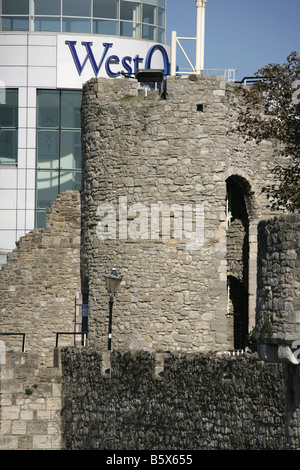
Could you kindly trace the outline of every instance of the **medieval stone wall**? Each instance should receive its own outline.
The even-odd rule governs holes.
[[[83,90],[83,168],[82,215],[78,191],[61,194],[49,209],[46,229],[33,231],[21,238],[0,274],[0,333],[26,333],[25,353],[20,353],[21,336],[0,336],[1,425],[0,434],[2,448],[135,449],[299,449],[299,367],[262,362],[254,355],[226,358],[220,352],[232,348],[239,329],[232,324],[229,297],[237,309],[243,308],[236,301],[239,291],[234,282],[240,282],[246,290],[242,297],[247,300],[247,332],[255,323],[257,261],[261,259],[262,284],[258,284],[259,328],[269,316],[273,323],[273,339],[290,340],[289,331],[298,323],[299,239],[294,241],[287,224],[299,233],[299,221],[294,218],[260,224],[259,234],[266,237],[257,255],[257,226],[260,219],[271,216],[262,187],[273,181],[272,169],[275,162],[273,142],[245,141],[235,128],[243,102],[237,85],[227,84],[219,77],[167,78],[165,97],[155,93],[140,95],[136,80],[91,80]],[[89,331],[88,348],[62,351],[62,370],[52,369],[56,331],[74,332],[76,328],[75,298],[82,288],[89,301]],[[109,274],[114,264],[124,277],[113,308],[112,354],[103,353],[107,347],[108,319],[108,296],[103,275]],[[244,205],[242,213],[237,201],[228,200],[229,181],[240,189]],[[157,204],[165,204],[166,214],[159,224],[153,215]],[[193,230],[188,231],[190,219],[179,218],[187,207],[193,207]],[[75,338],[65,336],[62,343],[73,346]],[[228,277],[236,280],[229,285],[236,291],[228,293]],[[3,351],[9,352],[7,366],[3,362]],[[274,285],[284,300],[275,298]],[[185,231],[181,232],[179,221],[184,222]],[[58,418],[61,405],[63,422]],[[199,237],[190,238],[191,232]]]
[[[268,364],[260,360],[254,355],[230,358],[195,354],[151,354],[147,352],[134,353],[113,351],[110,358],[96,351],[87,349],[81,352],[69,349],[62,351],[63,397],[62,422],[65,448],[76,450],[226,450],[278,450],[299,448],[299,429],[287,414],[286,375],[285,365],[280,364]]]
[[[85,275],[85,289],[89,296],[89,344],[102,348],[107,344],[108,320],[108,296],[105,288],[104,275],[109,274],[114,264],[124,279],[115,300],[113,318],[113,347],[117,349],[134,349],[208,352],[233,348],[232,318],[228,316],[228,269],[227,246],[234,246],[237,233],[228,231],[227,192],[227,180],[232,176],[242,186],[249,222],[247,237],[248,243],[246,296],[249,301],[249,318],[247,329],[251,330],[255,323],[257,227],[258,219],[270,214],[263,188],[273,177],[271,170],[275,162],[273,143],[264,141],[259,144],[252,140],[246,142],[236,129],[243,102],[238,85],[228,84],[219,77],[202,77],[167,77],[165,96],[153,93],[146,97],[140,94],[136,80],[91,80],[84,88],[82,109],[83,123],[83,177],[82,200],[83,215],[82,264]],[[175,231],[164,237],[164,225],[154,227],[151,210],[157,204],[163,204],[171,211],[170,224],[176,230],[178,219],[176,207],[182,210],[187,205],[192,206],[194,220],[200,224],[192,228],[199,236],[198,240],[191,240]],[[241,247],[239,243],[236,261],[241,261]],[[197,207],[200,215],[196,218]]]
[[[28,352],[8,352],[1,357],[0,372],[0,450],[122,450],[190,450],[299,450],[299,370],[282,364],[270,364],[259,360],[255,354],[230,357],[218,355],[156,353],[140,352],[100,352],[87,348],[81,349],[63,348],[56,351],[56,361],[53,367],[41,367],[39,354]]]
[[[258,277],[256,330],[262,356],[269,360],[280,360],[297,364],[299,360],[300,330],[300,214],[291,214],[280,216],[260,222],[258,228]]]
[[[60,368],[41,367],[39,354],[32,352],[6,352],[1,356],[0,369],[0,450],[60,450],[63,445],[61,419],[62,397],[61,379],[62,379]]]
[[[0,271],[0,333],[25,333],[25,351],[34,351],[38,353],[42,364],[53,364],[53,350],[56,340],[56,332],[75,332],[75,300],[76,294],[81,292],[80,263],[80,230],[81,224],[80,195],[77,191],[60,194],[50,207],[47,216],[46,229],[36,229],[20,238],[17,244],[17,248],[8,255],[8,262]],[[0,335],[1,345],[7,350],[22,351],[22,336],[13,335],[9,336]],[[60,338],[61,344],[74,345],[74,336]]]

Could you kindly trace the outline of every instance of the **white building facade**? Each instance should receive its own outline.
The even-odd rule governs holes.
[[[15,248],[15,242],[33,228],[45,226],[45,210],[60,192],[70,189],[81,189],[81,123],[80,114],[82,85],[92,77],[102,77],[124,79],[135,76],[137,69],[163,69],[167,76],[169,72],[169,49],[165,42],[166,0],[0,0],[0,265],[6,262],[7,253]]]

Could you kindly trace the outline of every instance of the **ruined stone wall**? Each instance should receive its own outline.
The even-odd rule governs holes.
[[[244,252],[243,250],[245,237],[247,236],[245,229],[240,219],[235,219],[230,225],[227,231],[227,251],[228,275],[236,277],[239,281],[244,282]]]
[[[112,352],[110,360],[104,354],[88,349],[81,352],[69,349],[62,351],[63,397],[62,423],[66,449],[75,450],[214,450],[278,450],[299,448],[299,434],[291,424],[286,413],[286,373],[284,364],[265,364],[254,356],[229,358],[196,354],[165,355],[144,353],[128,353]]]
[[[53,365],[53,351],[56,339],[56,332],[75,332],[75,295],[81,291],[80,266],[80,230],[81,224],[80,195],[77,191],[60,194],[52,204],[47,215],[46,228],[33,230],[20,239],[15,250],[8,255],[8,262],[0,272],[0,333],[25,333],[25,351],[34,351],[39,353],[42,363]],[[0,336],[1,345],[7,350],[22,351],[22,336]],[[74,336],[60,338],[61,344],[74,344]]]
[[[300,214],[288,214],[261,221],[258,227],[258,275],[256,333],[260,346],[261,355],[268,360],[289,362],[299,364],[300,328]]]
[[[41,367],[39,353],[6,352],[2,356],[0,364],[0,450],[59,450],[63,447],[62,438],[61,413],[62,403],[61,369],[51,367]]]
[[[146,97],[139,94],[136,80],[92,80],[84,86],[82,113],[83,165],[82,211],[83,215],[82,265],[85,273],[85,288],[89,295],[89,344],[102,348],[107,345],[108,319],[108,296],[105,288],[104,275],[109,274],[115,263],[123,281],[114,303],[112,343],[115,349],[134,349],[208,352],[232,347],[231,320],[227,315],[227,241],[226,182],[233,174],[245,187],[244,193],[249,217],[249,260],[249,330],[254,326],[255,314],[257,223],[260,217],[270,213],[262,189],[272,176],[274,161],[272,142],[246,142],[235,129],[243,103],[237,85],[227,84],[219,77],[167,77],[165,99],[154,93]],[[151,207],[161,202],[170,209],[176,205],[182,209],[186,204],[203,211],[203,221],[199,216],[199,240],[195,243],[177,233],[164,238],[163,226],[151,233]],[[171,226],[176,224],[176,211],[170,218]]]

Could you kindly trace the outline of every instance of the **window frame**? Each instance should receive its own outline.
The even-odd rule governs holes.
[[[15,98],[16,104],[12,108],[12,112],[16,114],[16,125],[11,125],[5,126],[0,120],[0,135],[2,138],[2,132],[13,132],[14,134],[13,139],[14,143],[12,145],[15,154],[10,157],[5,157],[0,154],[0,166],[8,165],[11,166],[18,166],[18,155],[19,133],[19,88],[9,87],[4,89],[2,93],[0,89],[0,106],[6,106],[6,104],[1,102],[3,98],[3,93],[5,94],[5,103],[7,99],[7,94],[11,92],[15,92]]]
[[[0,22],[2,22],[2,31],[12,31],[53,32],[83,34],[99,34],[150,40],[165,43],[166,33],[166,4],[165,0],[116,0],[115,14],[105,14],[105,11],[97,11],[96,0],[88,0],[83,8],[82,15],[71,10],[69,4],[65,10],[64,0],[59,0],[53,9],[42,2],[35,11],[35,0],[28,0],[28,12],[23,9],[27,13],[2,13],[0,10]],[[127,3],[137,4],[139,18],[131,20],[127,20],[121,17],[121,8]],[[155,9],[155,17],[152,23],[143,20],[143,10],[152,7]],[[84,13],[84,9],[90,13],[87,17]],[[112,22],[110,27],[108,22]],[[99,3],[98,8],[102,5]],[[142,33],[147,30],[146,34]],[[101,12],[102,16],[98,16]],[[69,2],[72,0],[65,0]]]
[[[69,103],[72,109],[72,100],[64,99],[63,96],[74,94],[82,96],[82,90],[50,89],[37,89],[37,123],[36,152],[36,182],[35,227],[44,227],[45,212],[52,200],[48,198],[42,199],[39,194],[44,190],[49,193],[53,192],[53,196],[65,191],[70,181],[73,188],[80,187],[78,180],[81,182],[81,145],[79,147],[79,142],[81,143],[81,120],[68,121],[64,121],[65,106]],[[57,100],[56,105],[53,108],[53,120],[45,123],[41,122],[42,112],[42,108],[40,104],[41,95],[48,93],[51,100],[51,94],[55,95]],[[52,156],[49,153],[49,160],[42,161],[42,156],[40,152],[41,136],[47,137],[47,133],[52,135],[56,140],[53,144],[55,147]],[[69,137],[72,142],[72,156],[70,160],[68,155],[63,156],[64,145]],[[73,161],[72,165],[65,165],[66,162]],[[44,175],[45,184],[41,184]],[[53,182],[47,186],[47,181]],[[45,107],[47,110],[47,100]],[[69,117],[67,112],[65,117]],[[78,158],[78,148],[80,153]],[[76,99],[74,103],[76,107]]]

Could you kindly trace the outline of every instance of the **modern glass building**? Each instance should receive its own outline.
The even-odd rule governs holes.
[[[1,24],[1,31],[52,32],[95,34],[102,34],[145,39],[165,43],[165,0],[50,0],[3,0],[0,4]]]
[[[81,124],[80,113],[82,86],[89,79],[96,76],[114,79],[124,76],[134,76],[137,69],[162,68],[168,73],[169,59],[169,48],[165,44],[166,0],[0,0],[0,265],[5,262],[7,252],[15,248],[15,242],[28,231],[45,225],[45,211],[58,194],[69,189],[81,189]]]

